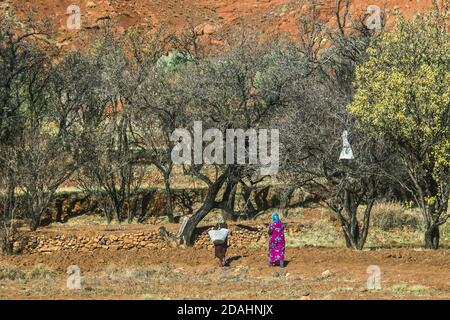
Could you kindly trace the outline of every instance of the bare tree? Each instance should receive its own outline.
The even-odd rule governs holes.
[[[168,42],[168,37],[164,35],[162,28],[148,33],[136,28],[132,29],[127,36],[119,37],[112,34],[111,30],[107,28],[100,33],[93,50],[89,53],[88,58],[91,63],[95,86],[91,91],[90,98],[81,111],[83,120],[81,125],[82,129],[79,141],[80,153],[78,159],[81,166],[78,176],[79,183],[82,188],[98,197],[102,205],[108,222],[114,219],[121,222],[125,215],[130,223],[133,219],[137,208],[137,197],[142,186],[144,176],[146,172],[145,153],[142,147],[142,128],[148,113],[142,112],[141,100],[137,98],[149,77],[152,77],[152,66],[156,64]]]
[[[33,24],[30,32],[16,31],[13,22],[2,26],[0,39],[2,43],[0,47],[2,63],[5,68],[5,80],[1,85],[1,98],[2,146],[6,148],[2,155],[2,164],[9,178],[9,203],[13,203],[13,186],[22,192],[26,210],[25,214],[31,219],[30,227],[34,231],[39,225],[41,216],[59,186],[70,176],[74,169],[73,164],[70,160],[70,147],[64,141],[63,137],[67,131],[67,123],[65,118],[61,118],[52,102],[52,95],[51,86],[55,70],[52,63],[53,48],[36,36],[44,33],[34,28]]]
[[[3,166],[0,171],[0,237],[0,243],[3,253],[8,255],[13,254],[13,245],[19,236],[16,227],[17,211],[17,202],[15,189],[16,183],[14,179],[15,175],[12,173],[16,170],[12,169],[12,164],[6,164],[2,161]],[[4,146],[1,151],[5,151]],[[14,150],[8,150],[12,152]]]
[[[316,193],[321,197],[326,196],[325,204],[336,213],[339,219],[348,247],[362,250],[368,233],[371,210],[376,199],[381,198],[392,181],[385,172],[393,172],[396,161],[395,154],[391,153],[381,138],[373,138],[360,130],[350,114],[346,110],[345,105],[339,98],[339,92],[326,85],[315,77],[310,77],[303,93],[302,102],[300,108],[296,105],[289,107],[280,121],[282,144],[285,157],[283,162],[284,174],[299,186],[304,187],[310,192]],[[342,135],[344,131],[349,132],[349,141],[354,155],[353,159],[340,159],[340,154],[343,147]],[[359,213],[358,209],[361,205],[365,206],[362,221],[358,220]]]
[[[132,109],[128,107],[128,100],[131,89],[135,84],[135,78],[129,61],[123,50],[123,40],[112,35],[111,31],[107,29],[100,34],[95,47],[88,57],[92,66],[93,80],[96,86],[90,91],[89,100],[81,110],[82,117],[81,128],[78,141],[80,151],[77,159],[80,167],[77,177],[79,185],[85,190],[94,195],[102,206],[106,218],[109,223],[113,218],[120,223],[124,218],[124,214],[131,222],[135,209],[132,199],[140,188],[144,171],[137,163],[138,154],[132,135],[133,114]]]
[[[225,133],[227,129],[241,129],[245,131],[260,128],[273,129],[270,121],[273,115],[290,97],[288,86],[296,79],[291,67],[296,64],[286,47],[282,44],[271,47],[257,45],[257,41],[248,37],[233,39],[231,49],[223,55],[206,59],[193,66],[188,74],[192,100],[189,106],[190,123],[188,127],[191,131],[195,120],[201,120],[204,128],[215,128]],[[192,216],[187,224],[182,236],[185,243],[192,244],[192,236],[197,225],[208,213],[215,209],[221,210],[225,218],[234,219],[238,216],[235,205],[236,191],[237,185],[250,177],[252,181],[258,181],[259,167],[255,165],[229,163],[206,165],[202,163],[197,163],[185,166],[186,173],[190,174],[199,179],[207,186],[207,192],[202,205]],[[247,136],[245,144],[247,149],[250,143]],[[223,144],[227,145],[223,134]],[[206,145],[206,141],[202,141],[202,147]]]
[[[181,78],[178,74],[180,69],[191,60],[189,54],[177,51],[173,51],[165,56],[169,48],[173,47],[176,38],[170,34],[165,34],[163,28],[145,34],[138,30],[133,33],[130,38],[132,45],[134,58],[132,62],[136,70],[137,75],[133,93],[128,100],[129,105],[135,115],[132,134],[140,154],[139,162],[143,165],[154,165],[163,177],[166,200],[166,206],[165,210],[170,222],[174,222],[173,211],[173,196],[171,188],[171,177],[173,166],[170,155],[174,143],[170,141],[170,134],[178,127],[182,126],[182,120],[186,105],[186,94],[182,93],[184,85],[179,83]]]
[[[149,72],[146,80],[141,86],[136,95],[134,104],[137,106],[136,114],[138,115],[134,134],[137,139],[142,156],[142,160],[147,163],[154,165],[163,177],[166,200],[166,214],[171,222],[173,222],[173,194],[171,188],[171,176],[173,168],[173,163],[171,159],[171,152],[174,146],[174,142],[170,140],[171,135],[176,129],[184,126],[185,113],[189,98],[184,91],[184,85],[183,80],[178,71],[172,70],[167,70],[159,66],[153,66],[153,72]]]
[[[354,90],[352,82],[356,65],[363,60],[370,35],[362,24],[354,24],[354,29],[347,28],[350,20],[349,9],[349,1],[336,1],[335,13],[337,26],[334,30],[326,27],[312,5],[310,14],[299,21],[302,32],[298,56],[303,62],[303,80],[297,82],[295,103],[289,106],[279,118],[282,131],[282,143],[285,158],[283,164],[285,176],[290,177],[296,187],[306,187],[309,191],[318,192],[320,197],[327,196],[326,205],[336,213],[339,219],[348,247],[362,250],[368,233],[371,210],[376,199],[384,194],[384,190],[388,184],[388,179],[382,170],[390,168],[390,164],[395,163],[395,158],[389,151],[381,138],[372,138],[361,131],[346,107],[351,100]],[[341,134],[345,131],[351,132],[349,138],[356,158],[347,160],[339,160],[342,144]],[[361,205],[365,206],[362,221],[358,220],[358,209]],[[323,46],[324,40],[331,40],[331,44]]]

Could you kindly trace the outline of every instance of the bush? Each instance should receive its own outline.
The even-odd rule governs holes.
[[[171,52],[167,55],[160,58],[157,63],[159,67],[166,71],[170,71],[169,72],[178,70],[180,67],[188,65],[192,60],[192,58],[188,55],[182,53],[176,50]]]
[[[4,264],[0,265],[0,280],[10,280],[25,279],[26,274],[22,271],[13,266],[7,265],[8,264]]]
[[[54,277],[56,273],[49,269],[45,266],[41,264],[38,264],[29,272],[28,276],[32,279],[49,279]]]
[[[412,211],[406,210],[403,205],[397,202],[380,202],[375,205],[373,209],[372,218],[372,225],[386,231],[398,228],[402,228],[407,227],[416,230],[420,228],[421,224],[420,216],[416,214]]]

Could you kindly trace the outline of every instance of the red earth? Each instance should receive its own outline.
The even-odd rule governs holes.
[[[267,244],[259,243],[252,246],[230,247],[226,256],[230,259],[229,266],[222,269],[217,266],[212,248],[198,247],[189,248],[168,246],[162,249],[137,249],[113,251],[101,249],[89,252],[73,251],[57,251],[50,253],[25,253],[13,256],[0,256],[0,299],[294,299],[450,299],[450,252],[447,244],[438,250],[425,250],[418,246],[391,248],[372,247],[360,251],[337,247],[303,246],[296,247],[288,246],[286,250],[287,268],[271,267],[267,266]],[[38,233],[50,236],[56,233],[64,236],[75,233],[79,235],[90,235],[105,231],[118,233],[156,230],[160,225],[141,224],[137,225],[123,225],[112,230],[110,226],[100,225],[52,226],[39,228]],[[83,289],[73,291],[66,288],[67,275],[66,270],[71,265],[79,265],[83,278]],[[379,269],[381,289],[369,290],[367,286],[370,269],[374,266]],[[303,223],[306,229],[307,220],[292,218],[285,221]],[[163,224],[168,230],[175,231],[179,225]],[[301,230],[297,237],[304,237],[306,230]],[[306,219],[320,219],[313,214]],[[246,225],[252,225],[257,222],[247,221]]]
[[[150,0],[140,1],[106,0],[6,0],[0,4],[0,9],[11,8],[18,15],[25,18],[31,11],[41,20],[45,17],[49,17],[56,32],[56,39],[59,45],[72,49],[81,48],[83,42],[79,39],[90,39],[98,24],[102,21],[108,20],[115,30],[122,33],[132,26],[138,26],[149,29],[164,25],[169,32],[180,33],[191,25],[202,31],[204,39],[211,45],[220,44],[223,36],[242,25],[251,28],[267,38],[284,34],[295,35],[298,29],[297,24],[298,18],[308,10],[307,1],[303,0],[188,0]],[[386,9],[388,21],[392,21],[392,14],[396,9],[408,17],[415,13],[427,10],[432,5],[432,0],[351,0],[350,13],[355,18],[360,16],[366,12],[369,5],[375,5]],[[320,12],[324,20],[333,23],[334,17],[335,0],[312,0]],[[71,4],[80,7],[81,17],[81,30],[68,30],[67,23],[71,13],[66,11]]]

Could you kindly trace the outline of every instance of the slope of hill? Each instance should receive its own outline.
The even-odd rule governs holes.
[[[211,45],[221,43],[219,33],[223,35],[241,24],[259,31],[264,36],[286,33],[290,34],[295,33],[297,29],[296,22],[301,14],[307,10],[306,0],[144,0],[140,1],[122,0],[2,0],[0,4],[0,10],[12,9],[15,14],[24,17],[32,12],[40,19],[50,17],[56,32],[56,40],[60,46],[68,46],[74,49],[80,45],[80,39],[89,39],[92,32],[100,27],[102,21],[108,21],[119,32],[125,32],[130,26],[140,26],[146,28],[151,28],[163,24],[169,31],[179,33],[190,26],[196,27]],[[351,0],[350,11],[354,16],[358,16],[366,12],[369,5],[378,5],[381,9],[385,7],[388,14],[394,10],[399,10],[408,17],[416,12],[425,10],[431,6],[432,0]],[[333,11],[337,0],[314,0],[324,18],[331,21],[334,16]],[[77,30],[69,30],[67,23],[72,11],[67,9],[73,4],[80,8],[81,28]]]

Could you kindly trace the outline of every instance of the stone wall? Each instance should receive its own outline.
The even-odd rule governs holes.
[[[42,253],[49,253],[59,251],[77,251],[86,252],[98,250],[165,250],[176,246],[175,242],[168,240],[158,232],[110,232],[97,233],[89,236],[83,235],[77,235],[57,234],[53,235],[43,234],[30,235],[23,247],[23,251],[31,253],[41,252]],[[263,246],[267,245],[267,226],[262,225],[258,226],[246,227],[230,226],[229,247],[248,247]],[[197,234],[194,247],[212,248],[212,243],[207,232],[213,228],[204,228],[201,233]],[[296,231],[287,229],[287,232]]]
[[[168,246],[168,244],[159,233],[155,232],[151,233],[138,232],[136,233],[127,233],[111,234],[101,233],[91,236],[65,235],[56,235],[50,236],[46,235],[34,236],[30,236],[25,247],[25,251],[30,252],[44,252],[67,251],[78,251],[85,252],[97,250],[113,250],[148,249],[162,249]]]

